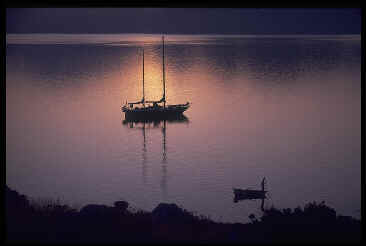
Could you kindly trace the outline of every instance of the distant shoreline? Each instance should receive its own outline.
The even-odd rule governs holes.
[[[78,33],[79,34],[71,33],[6,33],[6,44],[70,44],[89,44],[122,45],[139,43],[150,44],[160,44],[162,34],[150,34],[124,33],[104,34],[100,33],[96,34]],[[215,44],[215,41],[225,41],[229,42],[244,39],[301,39],[323,41],[329,40],[340,41],[361,41],[361,34],[334,34],[330,35],[324,34],[297,34],[293,35],[289,34],[270,35],[266,34],[256,35],[244,35],[198,34],[164,34],[166,39],[167,45],[174,44],[197,44],[197,41],[200,45],[211,44]]]

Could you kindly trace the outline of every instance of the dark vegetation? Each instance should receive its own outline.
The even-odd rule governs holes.
[[[335,210],[322,203],[308,203],[304,208],[286,209],[280,210],[273,207],[264,211],[262,216],[258,219],[253,215],[249,215],[251,222],[246,224],[236,223],[218,223],[202,216],[197,216],[173,204],[160,204],[151,212],[139,210],[131,212],[128,208],[128,203],[124,201],[118,201],[112,206],[90,204],[78,211],[58,202],[48,202],[44,204],[30,202],[27,197],[6,187],[5,193],[6,225],[6,234],[7,242],[38,242],[109,243],[118,242],[149,243],[167,242],[196,243],[232,243],[301,241],[332,242],[361,242],[361,221],[347,216],[337,215]]]

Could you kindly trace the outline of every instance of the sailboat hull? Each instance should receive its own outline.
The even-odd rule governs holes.
[[[178,116],[182,115],[184,111],[185,111],[190,107],[189,103],[186,104],[172,105],[165,107],[160,106],[156,107],[135,108],[131,109],[130,110],[127,106],[122,107],[122,112],[126,113],[125,114],[125,118],[128,119],[166,119],[175,118]]]

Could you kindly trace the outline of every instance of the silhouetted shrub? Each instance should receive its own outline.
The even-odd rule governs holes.
[[[154,222],[163,223],[173,223],[192,222],[195,220],[195,216],[191,213],[186,210],[179,207],[175,204],[160,203],[152,212],[152,218]]]
[[[124,201],[116,201],[115,203],[114,201],[114,206],[119,210],[122,212],[123,212],[127,209],[129,205],[128,202]]]
[[[300,206],[293,210],[289,208],[280,210],[272,206],[270,209],[265,210],[259,220],[253,213],[249,217],[252,223],[244,224],[217,223],[202,215],[198,216],[174,204],[161,203],[151,212],[133,209],[127,210],[129,204],[124,201],[116,201],[113,207],[95,204],[86,205],[79,212],[66,205],[62,205],[58,200],[49,200],[30,203],[26,196],[22,195],[6,187],[5,193],[6,205],[6,233],[8,241],[47,242],[78,242],[89,243],[93,242],[100,243],[133,242],[165,242],[169,241],[186,242],[202,242],[206,243],[221,242],[268,242],[277,241],[322,240],[331,241],[340,240],[357,242],[361,237],[361,221],[348,216],[336,215],[335,210],[322,203],[318,204],[314,202],[306,204],[303,210]]]
[[[324,201],[318,204],[315,202],[309,203],[305,205],[303,211],[299,206],[292,211],[290,208],[280,210],[273,207],[265,211],[261,219],[261,224],[265,231],[268,237],[276,239],[285,240],[328,240],[332,241],[340,239],[359,240],[361,236],[360,231],[360,221],[342,216],[336,216],[336,211],[332,208],[326,206]]]
[[[7,211],[11,211],[15,210],[20,211],[30,209],[30,203],[26,196],[25,195],[21,195],[17,192],[13,190],[6,186],[5,191],[5,207]]]

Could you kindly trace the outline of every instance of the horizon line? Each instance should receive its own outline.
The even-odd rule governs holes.
[[[18,35],[18,34],[22,35],[27,34],[58,34],[79,35],[115,35],[113,34],[121,35],[125,34],[126,35],[161,35],[165,36],[172,35],[198,35],[196,36],[202,35],[219,36],[217,35],[224,36],[249,36],[268,35],[266,36],[273,35],[283,36],[298,35],[361,35],[361,33],[348,33],[334,34],[336,33],[330,34],[325,33],[321,34],[317,33],[316,34],[312,33],[290,34],[292,33],[284,34],[235,34],[231,34],[209,33],[199,33],[201,34],[193,33],[169,33],[171,34],[163,33],[117,33],[119,32],[111,33],[75,33],[53,32],[31,32],[29,33],[6,33],[6,35]]]

